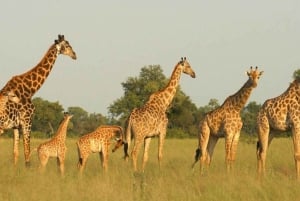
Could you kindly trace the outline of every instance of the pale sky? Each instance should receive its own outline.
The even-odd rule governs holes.
[[[169,77],[175,65],[181,57],[186,56],[196,74],[195,80],[183,74],[180,84],[183,90],[198,107],[206,105],[211,98],[217,98],[220,104],[230,95],[236,92],[247,80],[245,73],[251,66],[258,66],[264,73],[256,89],[254,89],[249,100],[262,103],[267,99],[277,96],[284,92],[292,80],[292,73],[300,67],[300,0],[254,0],[250,1],[236,0],[214,0],[210,1],[198,0],[172,1],[160,1],[156,0],[146,1],[131,0],[123,1],[78,1],[72,0],[25,1],[7,0],[1,2],[0,13],[1,21],[0,56],[1,74],[0,87],[4,85],[11,77],[25,72],[35,66],[42,58],[59,33],[63,33],[77,54],[77,61],[65,56],[59,56],[49,77],[35,96],[52,102],[57,101],[66,109],[71,106],[78,106],[90,113],[108,114],[107,107],[124,94],[121,83],[126,81],[128,77],[138,76],[142,67],[149,65],[160,64],[165,75]]]

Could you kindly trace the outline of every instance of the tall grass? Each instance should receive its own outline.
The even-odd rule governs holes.
[[[169,200],[180,201],[194,201],[205,200],[209,201],[220,200],[257,200],[298,200],[300,195],[299,184],[295,178],[295,172],[291,139],[275,139],[268,152],[267,161],[267,177],[261,182],[256,179],[256,165],[255,144],[240,142],[238,149],[238,155],[232,172],[227,175],[224,160],[224,139],[218,140],[211,167],[205,171],[203,176],[199,174],[199,162],[193,172],[191,168],[197,143],[197,139],[187,139],[183,140],[175,139],[166,140],[164,148],[164,155],[161,169],[158,168],[157,157],[157,139],[153,139],[150,146],[151,152],[146,168],[145,173],[133,173],[131,163],[123,162],[123,149],[110,154],[107,174],[103,172],[98,154],[92,154],[89,158],[84,174],[79,178],[77,167],[78,156],[74,139],[67,139],[68,150],[65,165],[66,173],[65,177],[61,178],[54,159],[50,159],[44,174],[38,172],[38,161],[36,152],[31,154],[31,168],[25,168],[23,152],[20,156],[20,160],[17,167],[13,168],[12,157],[12,139],[0,138],[0,187],[0,200],[19,201],[29,200],[34,201],[70,200],[75,201],[79,200],[134,201],[146,200],[165,201]],[[36,146],[43,141],[32,139],[32,149]]]

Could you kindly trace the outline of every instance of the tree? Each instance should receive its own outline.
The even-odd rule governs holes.
[[[242,111],[241,115],[243,122],[243,126],[242,131],[246,133],[246,134],[253,135],[256,133],[256,129],[257,127],[256,122],[256,118],[260,108],[261,108],[261,105],[256,103],[255,101],[251,101],[253,102],[249,102],[249,103]]]
[[[59,103],[60,102],[50,102],[41,98],[37,97],[32,100],[32,101],[35,106],[35,113],[33,117],[32,124],[32,130],[42,132],[42,136],[44,134],[45,137],[49,137],[54,134],[59,125],[60,122],[63,118],[63,113],[64,109],[63,108]]]

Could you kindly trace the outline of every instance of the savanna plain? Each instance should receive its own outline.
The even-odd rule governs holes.
[[[114,153],[110,153],[108,172],[104,172],[100,164],[99,154],[93,154],[89,157],[86,168],[82,176],[78,175],[77,165],[78,157],[76,143],[77,139],[67,139],[67,150],[65,165],[65,176],[61,178],[56,165],[56,159],[52,158],[48,162],[46,170],[42,175],[38,170],[39,164],[36,151],[31,154],[31,167],[25,168],[22,144],[20,142],[20,159],[18,165],[14,168],[12,160],[12,139],[0,137],[0,200],[7,201],[50,201],[54,200],[91,201],[97,200],[112,201],[138,201],[143,200],[166,201],[197,201],[202,200],[211,201],[242,200],[246,201],[275,200],[300,200],[300,183],[295,178],[295,172],[292,142],[290,138],[278,138],[274,139],[268,151],[267,160],[267,170],[266,177],[261,181],[257,180],[256,167],[256,146],[253,140],[242,139],[239,144],[237,158],[232,173],[227,173],[225,166],[224,139],[220,139],[216,147],[212,163],[209,169],[205,169],[204,174],[200,175],[198,162],[193,171],[191,167],[194,160],[194,154],[197,144],[197,139],[167,139],[164,148],[164,154],[161,168],[158,167],[157,156],[157,139],[153,139],[150,146],[151,153],[144,173],[133,173],[131,162],[127,163],[123,160],[123,148],[119,149]],[[45,140],[37,139],[31,139],[31,146],[32,150]]]

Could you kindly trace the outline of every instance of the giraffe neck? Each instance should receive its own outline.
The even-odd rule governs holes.
[[[251,83],[250,78],[242,87],[239,91],[232,95],[227,98],[224,103],[225,104],[232,109],[236,111],[241,111],[242,109],[245,105],[247,101],[250,96],[251,92],[253,88],[252,84]]]
[[[61,141],[65,141],[66,137],[67,130],[68,124],[70,119],[69,118],[65,118],[61,123],[57,131],[57,135],[53,138],[55,138]]]
[[[181,64],[177,64],[173,71],[169,81],[165,88],[155,93],[150,96],[149,101],[152,105],[153,102],[156,102],[156,105],[160,107],[162,110],[166,110],[171,103],[176,93],[177,87],[178,87],[182,71]]]
[[[288,88],[284,93],[287,96],[292,98],[293,97],[300,97],[300,86],[299,86],[300,84],[298,80],[294,80],[290,85]]]
[[[25,73],[13,77],[5,86],[1,91],[8,91],[13,90],[16,94],[18,96],[26,99],[27,98],[31,98],[40,88],[45,81],[49,74],[56,60],[57,56],[57,49],[55,45],[56,44],[53,44],[46,53],[40,62],[33,68]]]

